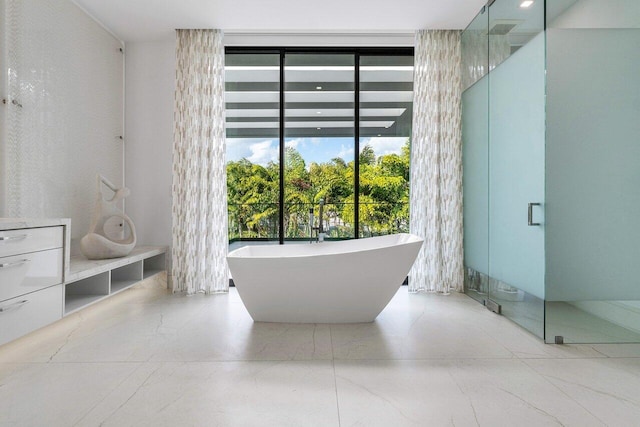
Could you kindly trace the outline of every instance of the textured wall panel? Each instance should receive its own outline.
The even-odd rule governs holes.
[[[7,41],[6,58],[9,99],[21,105],[10,104],[6,107],[7,131],[4,145],[6,155],[4,215],[19,217],[70,217],[72,221],[72,238],[78,238],[87,232],[95,196],[95,175],[100,172],[118,186],[123,185],[123,142],[119,138],[123,133],[123,55],[120,51],[121,43],[69,1],[41,0],[4,0],[6,8],[5,31]]]
[[[6,113],[8,108],[4,105],[0,105],[0,217],[5,212],[6,192],[6,140],[7,130]],[[6,39],[7,35],[6,4],[6,0],[0,0],[0,69],[3,72],[0,72],[0,98],[7,99],[7,79],[6,66],[7,54]]]

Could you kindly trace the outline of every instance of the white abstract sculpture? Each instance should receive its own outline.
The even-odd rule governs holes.
[[[91,223],[88,234],[81,239],[80,245],[82,253],[89,259],[102,259],[123,257],[127,255],[132,251],[136,244],[137,239],[134,225],[131,219],[126,215],[120,211],[116,205],[121,200],[128,196],[130,193],[129,189],[125,187],[117,189],[109,180],[99,174],[97,177],[97,195],[95,207]],[[130,230],[130,234],[128,238],[124,239],[117,239],[109,237],[114,232],[109,232],[105,228],[111,218],[118,218],[126,223]],[[111,199],[106,199],[101,189],[103,184],[115,193]],[[122,228],[116,233],[123,234],[124,228]],[[120,220],[118,226],[123,227],[123,224]]]

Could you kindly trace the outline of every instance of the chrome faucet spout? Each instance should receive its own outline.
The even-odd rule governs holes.
[[[314,239],[314,231],[315,233],[315,241],[318,243],[323,242],[325,235],[323,223],[323,217],[324,199],[319,199],[319,218],[318,225],[314,227],[314,209],[312,206],[309,210],[309,242],[312,243]]]
[[[317,240],[319,243],[324,241],[325,234],[324,230],[323,221],[323,215],[324,199],[320,199],[319,202],[319,223],[317,228],[318,230],[318,236]]]
[[[313,243],[313,233],[316,228],[315,226],[314,228],[314,221],[313,208],[312,206],[309,210],[309,244]]]

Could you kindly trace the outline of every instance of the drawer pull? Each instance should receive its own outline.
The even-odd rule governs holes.
[[[22,240],[27,238],[29,236],[26,234],[21,234],[23,235],[7,236],[0,236],[0,242],[4,242],[18,240]]]
[[[26,300],[18,301],[16,302],[3,307],[0,307],[0,313],[5,312],[6,312],[17,309],[26,304],[30,301],[25,299]]]
[[[31,261],[28,259],[24,259],[19,261],[8,263],[0,264],[0,268],[6,268],[19,266],[27,263]]]

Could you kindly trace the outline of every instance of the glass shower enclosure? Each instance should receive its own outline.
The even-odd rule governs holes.
[[[534,0],[494,0],[482,9],[462,34],[464,210],[465,230],[465,292],[492,310],[501,313],[549,343],[640,342],[640,275],[635,274],[634,261],[640,259],[640,140],[640,2],[633,0]]]

